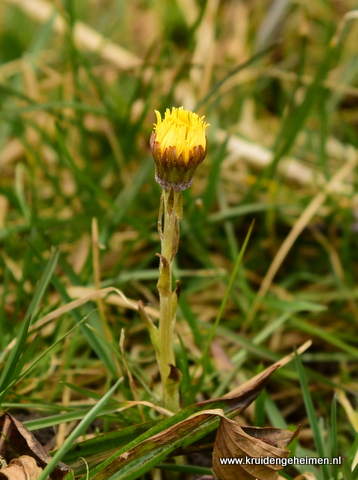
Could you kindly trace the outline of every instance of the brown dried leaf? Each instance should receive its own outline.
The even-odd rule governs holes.
[[[38,464],[44,469],[52,458],[46,451],[43,446],[39,443],[30,431],[20,422],[17,419],[7,412],[3,412],[0,416],[1,448],[0,454],[6,458],[6,451],[11,449],[22,456],[28,456],[34,458]],[[59,462],[49,477],[54,480],[62,480],[71,469],[66,465],[60,462]]]
[[[8,466],[0,470],[0,480],[35,480],[39,477],[43,470],[37,465],[36,459],[27,455],[23,455],[18,458],[11,460]]]
[[[269,378],[280,366],[277,361],[276,363],[267,368],[262,372],[232,391],[222,397],[206,400],[197,404],[199,406],[204,406],[208,408],[221,408],[223,401],[229,408],[228,412],[232,414],[235,412],[237,413],[244,408],[251,404],[256,398],[265,386]]]
[[[276,369],[280,368],[290,362],[295,357],[295,353],[292,352],[276,362],[272,365],[246,382],[225,395],[224,398],[232,398],[238,395],[242,390],[247,390],[257,383],[258,379],[262,377],[262,375],[270,371],[272,372]],[[301,354],[305,351],[311,346],[312,342],[311,340],[308,340],[297,349],[297,353]]]
[[[155,465],[162,461],[164,457],[169,457],[173,452],[177,453],[204,437],[216,428],[216,423],[212,417],[224,417],[223,422],[232,422],[225,418],[225,414],[233,416],[248,406],[259,394],[263,389],[270,376],[274,371],[292,360],[294,354],[290,354],[229,393],[223,397],[212,399],[187,407],[181,412],[154,427],[145,434],[140,436],[130,447],[126,446],[120,449],[106,461],[106,465],[93,476],[91,480],[105,480],[115,475],[119,478],[124,478],[130,470],[133,479],[136,474],[138,478]],[[255,445],[263,445],[271,454],[276,451],[287,456],[287,451],[281,448],[273,447],[259,439],[251,437],[241,429],[241,435],[248,438]],[[239,476],[224,476],[220,475],[220,466],[217,466],[217,478],[224,480],[250,480],[257,478],[268,480],[276,480],[279,475],[275,472],[275,476],[267,477]],[[300,355],[312,342],[308,341],[297,350]],[[216,464],[221,452],[216,447]],[[222,441],[222,449],[226,442]],[[228,453],[222,456],[229,456],[231,452]],[[223,429],[222,424],[219,430]]]
[[[273,428],[241,427],[234,421],[222,416],[220,419],[220,425],[218,429],[213,452],[213,472],[217,480],[278,480],[278,470],[282,469],[281,465],[261,464],[249,464],[248,459],[267,457],[274,458],[286,458],[290,452],[285,448],[297,434],[298,430],[291,432]],[[221,464],[220,459],[231,458],[242,459],[240,464]]]
[[[243,431],[252,437],[260,439],[265,442],[276,447],[281,447],[283,448],[290,444],[293,440],[298,434],[300,429],[300,425],[294,432],[287,430],[277,428],[269,427],[262,427],[242,426]]]

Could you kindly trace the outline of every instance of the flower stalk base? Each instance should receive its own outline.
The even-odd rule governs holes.
[[[180,220],[182,216],[182,193],[172,190],[163,190],[158,222],[158,229],[161,241],[160,268],[159,280],[157,284],[160,300],[160,316],[158,333],[159,347],[157,354],[158,363],[163,386],[164,402],[165,407],[174,412],[179,411],[179,395],[180,373],[175,367],[174,344],[174,328],[176,320],[176,311],[178,302],[179,290],[178,286],[173,292],[172,285],[172,266],[174,258],[178,250],[180,231]]]
[[[163,190],[159,212],[158,227],[161,243],[161,253],[156,255],[160,258],[159,277],[157,285],[160,302],[160,315],[158,329],[152,322],[146,313],[142,303],[138,302],[138,310],[149,331],[152,343],[155,349],[163,388],[163,402],[165,408],[175,413],[180,410],[179,395],[179,388],[181,377],[181,373],[175,366],[174,343],[174,328],[176,320],[176,311],[179,297],[180,285],[178,280],[176,289],[172,289],[172,264],[179,247],[180,225],[180,220],[182,216],[182,193],[172,190]]]

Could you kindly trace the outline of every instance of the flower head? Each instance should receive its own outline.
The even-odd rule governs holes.
[[[207,150],[207,139],[205,134],[205,130],[209,125],[204,122],[204,117],[199,117],[196,113],[183,109],[183,107],[177,108],[173,107],[171,111],[167,108],[163,121],[160,112],[156,111],[157,121],[153,132],[151,136],[150,143],[154,160],[156,164],[156,170],[155,179],[164,189],[168,190],[172,188],[176,191],[181,191],[191,186],[194,174],[197,167],[205,158]]]

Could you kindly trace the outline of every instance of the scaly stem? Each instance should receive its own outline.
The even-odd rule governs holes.
[[[157,285],[160,299],[160,316],[158,334],[158,343],[156,351],[163,388],[164,407],[171,411],[175,412],[179,411],[179,392],[180,374],[175,367],[174,342],[174,327],[176,319],[176,310],[178,299],[178,294],[177,290],[172,291],[172,264],[178,249],[179,241],[179,224],[182,214],[182,194],[173,190],[163,190],[158,225],[161,241],[160,268],[159,280]],[[164,230],[162,230],[162,221],[164,217]]]

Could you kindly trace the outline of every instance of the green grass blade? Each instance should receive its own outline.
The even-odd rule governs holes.
[[[102,399],[101,395],[95,393],[77,386],[71,383],[64,381],[62,381],[61,384],[84,396],[88,398],[91,398],[96,400],[100,400],[101,397]]]
[[[352,472],[350,463],[347,460],[343,459],[343,476],[344,480],[356,480],[357,478],[358,477],[353,477],[353,472]]]
[[[324,444],[316,414],[313,404],[302,363],[299,355],[295,351],[295,360],[301,386],[302,392],[303,397],[306,409],[313,435],[315,444],[317,449],[318,456],[324,459],[325,455]],[[324,480],[329,480],[330,476],[328,470],[327,465],[322,465],[322,472]]]
[[[107,213],[104,222],[104,227],[100,233],[100,241],[104,243],[108,242],[108,238],[110,227],[115,228],[122,222],[131,205],[133,204],[150,172],[153,172],[154,168],[152,159],[147,157],[141,161],[141,167],[134,176],[131,183],[123,189],[121,191],[114,201],[115,208]]]
[[[209,178],[205,191],[202,196],[203,206],[208,213],[211,210],[216,199],[216,192],[220,177],[221,164],[226,155],[227,145],[227,140],[220,145],[218,150],[214,156],[212,156],[211,164],[210,168],[211,174]]]
[[[42,472],[38,479],[39,480],[45,480],[59,461],[61,461],[64,456],[69,450],[74,442],[88,427],[92,422],[99,414],[101,412],[113,393],[114,393],[120,383],[124,379],[120,378],[114,385],[103,397],[85,416],[79,424],[71,433],[66,439],[64,443],[60,449],[55,453],[52,459],[45,468]]]
[[[196,475],[212,475],[212,472],[210,468],[200,467],[189,465],[164,464],[160,464],[155,467],[161,470],[169,471],[180,472],[187,474]]]
[[[233,207],[230,207],[223,209],[216,213],[210,214],[208,217],[208,221],[213,223],[220,222],[225,221],[223,220],[231,219],[242,216],[260,212],[264,212],[273,208],[278,209],[284,207],[280,205],[271,205],[267,203],[254,203],[252,204],[246,204]]]
[[[1,116],[6,118],[9,117],[15,117],[24,113],[39,111],[47,111],[55,114],[59,111],[69,108],[77,112],[90,113],[97,115],[101,117],[108,117],[109,113],[104,108],[96,107],[90,104],[77,102],[73,101],[52,101],[54,102],[38,103],[33,103],[30,105],[21,107],[2,109]],[[116,118],[115,114],[111,113],[111,118]]]
[[[12,349],[8,359],[6,362],[5,367],[0,378],[0,403],[2,402],[4,397],[6,394],[8,387],[12,380],[18,362],[23,351],[27,336],[28,329],[30,325],[31,321],[31,316],[29,315],[26,320],[22,323],[21,327],[17,337],[15,346]]]
[[[196,317],[192,311],[187,296],[185,292],[181,292],[179,300],[179,305],[180,309],[190,328],[198,348],[202,349],[203,345],[203,336],[199,327]]]
[[[85,190],[87,186],[96,196],[104,201],[112,210],[115,209],[115,205],[111,199],[106,195],[104,191],[95,184],[86,173],[79,168],[72,157],[67,147],[63,136],[58,126],[57,125],[56,132],[57,140],[62,154],[74,172],[75,176],[79,183]]]
[[[284,478],[285,479],[290,480],[294,480],[293,478],[286,473],[282,471],[280,471],[280,476]]]
[[[202,363],[205,357],[206,357],[212,341],[219,325],[227,303],[230,293],[235,281],[238,271],[240,265],[248,243],[252,230],[254,223],[252,223],[249,229],[237,259],[230,277],[229,283],[226,289],[224,297],[221,303],[219,311],[213,326],[210,331],[207,342],[203,350],[203,353],[201,359]]]
[[[81,408],[71,412],[63,413],[56,415],[52,415],[34,420],[24,421],[24,424],[28,430],[32,431],[50,427],[74,421],[83,420],[87,414],[91,411],[90,407],[86,408]],[[107,406],[102,410],[101,415],[110,415],[118,409],[118,405],[112,406]]]
[[[19,368],[17,366],[16,371],[18,371],[18,375],[11,381],[6,388],[6,391],[14,385],[21,379],[28,375],[35,368],[37,364],[41,363],[44,359],[48,355],[73,331],[87,320],[87,317],[85,317],[77,324],[67,332],[55,341],[48,349],[38,356],[36,360],[28,367],[21,373]],[[25,359],[23,360],[21,357],[21,363],[22,367],[26,363],[28,355],[27,350],[24,355]]]
[[[32,42],[29,46],[29,52],[31,53],[32,57],[37,58],[43,49],[45,49],[52,35],[53,27],[57,14],[55,10],[51,17],[43,24],[38,33],[34,38]]]
[[[358,456],[358,434],[357,432],[355,439],[351,448],[349,452],[348,459],[349,463],[353,465],[353,463]],[[358,463],[357,464],[358,466]]]
[[[108,371],[114,378],[118,378],[117,372],[113,363],[113,359],[108,351],[107,346],[103,343],[102,339],[91,330],[86,324],[82,324],[82,320],[84,316],[80,313],[79,309],[73,309],[70,313],[80,325],[81,331],[94,351],[107,367]],[[63,284],[56,274],[53,274],[51,281],[56,290],[60,294],[61,298],[64,303],[70,303],[72,300]],[[34,245],[30,243],[30,245],[35,253],[40,262],[43,262],[43,258]]]
[[[70,465],[77,461],[78,457],[84,457],[87,461],[92,456],[96,456],[101,453],[108,452],[113,449],[117,449],[131,442],[140,435],[152,428],[162,421],[160,420],[154,420],[141,424],[122,428],[113,432],[101,434],[93,438],[80,443],[75,443],[62,459],[65,463]]]
[[[313,325],[301,319],[292,317],[290,320],[290,324],[297,328],[301,330],[324,340],[332,345],[333,345],[345,352],[347,352],[350,356],[356,360],[358,359],[358,349],[350,345],[349,345],[339,338],[337,333],[333,334],[328,331],[321,328]]]
[[[197,110],[210,100],[210,99],[221,87],[229,78],[236,74],[240,71],[248,67],[256,62],[262,58],[274,48],[276,44],[271,44],[251,57],[250,59],[231,70],[223,79],[216,83],[213,87],[205,97],[199,101],[195,107],[195,110]]]
[[[296,139],[298,134],[302,129],[307,118],[318,97],[324,94],[324,89],[322,89],[322,81],[326,78],[333,58],[336,52],[336,46],[329,48],[324,59],[318,68],[314,79],[308,88],[303,101],[298,107],[293,109],[286,120],[282,124],[282,128],[278,137],[276,151],[272,160],[264,174],[265,177],[269,178],[273,178],[280,160],[284,155],[288,154]]]
[[[276,428],[287,429],[287,423],[281,413],[279,409],[276,405],[274,401],[268,396],[266,398],[265,405],[266,413],[271,425],[275,426]]]
[[[180,344],[180,352],[176,355],[178,364],[179,371],[182,373],[182,376],[180,384],[180,388],[182,403],[185,407],[194,403],[195,403],[195,390],[192,386],[192,380],[190,375],[189,366],[189,360],[185,346],[183,341],[180,335],[178,335]]]
[[[15,189],[17,200],[19,204],[22,215],[25,220],[25,223],[30,224],[31,222],[31,212],[26,198],[25,189],[25,166],[22,164],[17,164],[15,170]]]
[[[37,287],[34,295],[26,313],[26,315],[35,315],[38,307],[42,299],[46,289],[51,281],[52,275],[57,265],[60,251],[58,246],[50,259],[47,263],[44,270],[40,281]]]
[[[24,351],[18,362],[14,371],[13,379],[14,378],[18,381],[18,379],[24,366],[32,359],[38,346],[39,342],[41,338],[41,331],[35,334],[35,336],[29,345]]]
[[[214,396],[219,396],[223,395],[225,390],[240,368],[243,362],[247,357],[249,352],[259,356],[261,358],[276,361],[278,357],[272,354],[266,349],[258,346],[265,340],[276,330],[284,324],[290,318],[290,312],[284,313],[279,317],[270,323],[260,332],[251,341],[220,326],[220,333],[224,333],[229,338],[233,338],[240,343],[243,348],[231,359],[235,364],[231,370],[222,381],[218,387],[214,392]]]
[[[338,439],[337,416],[337,395],[334,395],[332,400],[331,411],[331,427],[332,449],[332,458],[338,458]],[[338,480],[338,465],[334,464],[332,467],[332,474],[333,480]]]

